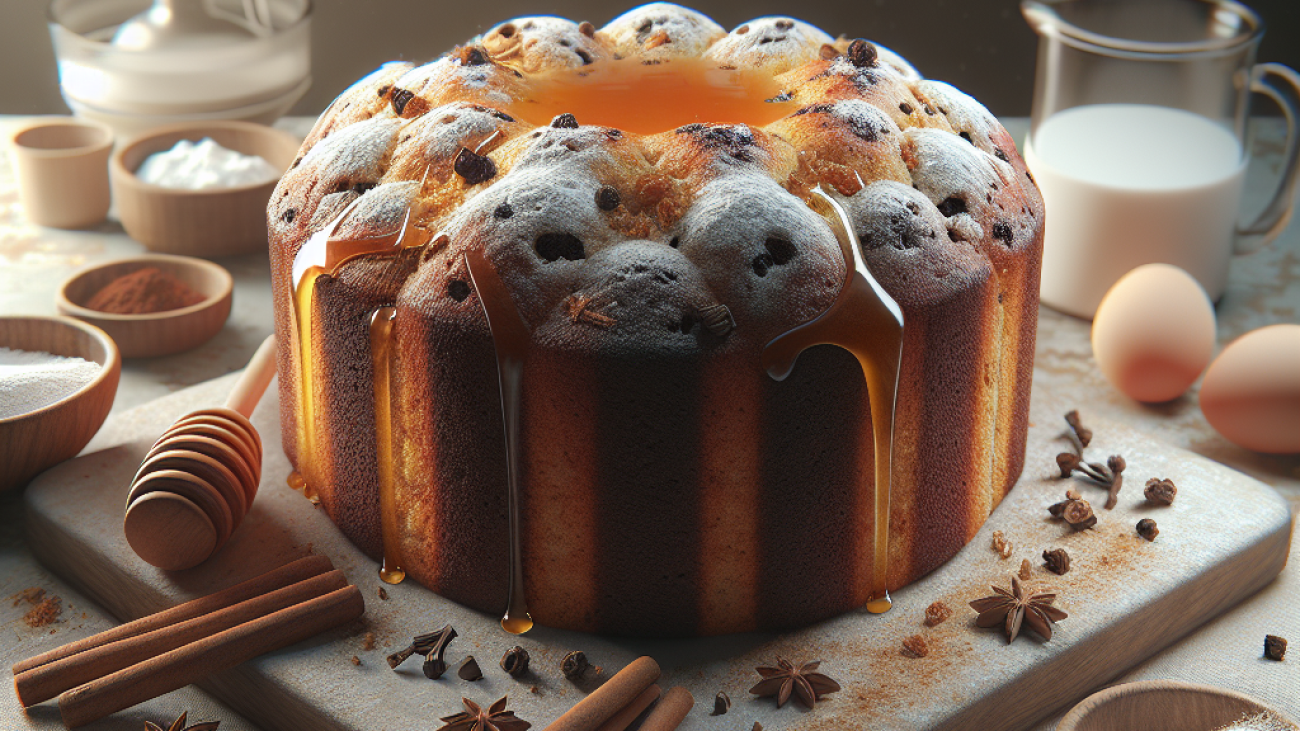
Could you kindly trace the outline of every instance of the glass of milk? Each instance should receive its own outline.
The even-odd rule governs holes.
[[[1041,283],[1041,301],[1062,311],[1090,319],[1109,287],[1132,268],[1157,261],[1179,266],[1196,278],[1214,301],[1223,294],[1231,255],[1252,250],[1277,235],[1289,220],[1298,167],[1295,122],[1300,101],[1300,75],[1283,65],[1254,63],[1263,23],[1252,10],[1232,0],[1022,0],[1021,10],[1040,38],[1031,126],[1024,156],[1046,202],[1046,224]],[[1251,91],[1268,95],[1286,112],[1289,126],[1287,153],[1278,192],[1257,220],[1244,226],[1237,222],[1247,154],[1247,117]]]

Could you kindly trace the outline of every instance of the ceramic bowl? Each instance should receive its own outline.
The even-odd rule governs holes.
[[[166,126],[152,131],[125,142],[114,151],[110,161],[110,176],[119,218],[127,233],[151,251],[209,258],[262,251],[267,249],[266,207],[277,181],[216,189],[198,190],[174,189],[146,183],[136,176],[136,172],[150,154],[170,150],[180,139],[197,142],[208,136],[221,146],[241,153],[261,156],[279,171],[287,170],[297,155],[299,140],[286,132],[249,122],[223,121]]]
[[[66,317],[10,316],[0,318],[0,347],[29,351],[39,351],[67,357],[79,357],[100,364],[101,368],[93,380],[75,392],[45,407],[29,412],[0,419],[0,492],[23,486],[39,473],[78,454],[98,431],[112,407],[120,376],[121,363],[118,348],[107,334],[94,326]]]
[[[1247,717],[1268,713],[1282,719],[1286,718],[1262,703],[1242,693],[1218,687],[1165,680],[1153,680],[1116,685],[1093,694],[1074,707],[1056,726],[1056,731],[1122,731],[1126,729],[1140,729],[1144,731],[1212,731],[1231,725]]]
[[[64,282],[56,296],[56,307],[59,312],[99,327],[112,338],[125,358],[150,358],[179,353],[207,342],[221,330],[232,309],[233,279],[227,270],[215,263],[198,258],[155,254],[139,256],[100,264],[80,271]],[[114,314],[91,309],[84,305],[101,289],[114,280],[145,267],[155,267],[176,276],[205,297],[202,302],[179,309],[143,314]]]

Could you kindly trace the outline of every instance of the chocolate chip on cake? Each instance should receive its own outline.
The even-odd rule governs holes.
[[[604,185],[597,190],[595,199],[597,207],[603,211],[611,211],[619,207],[621,201],[621,197],[617,189],[612,186]]]
[[[579,125],[574,114],[569,113],[563,113],[553,118],[550,124],[551,128],[566,129],[577,129]]]
[[[468,185],[476,185],[490,180],[496,176],[497,172],[496,164],[487,156],[478,154],[462,146],[453,163],[453,168],[456,174],[463,178]]]
[[[848,47],[848,57],[853,66],[860,68],[864,68],[869,67],[876,63],[878,53],[874,45],[862,39],[855,39]]]

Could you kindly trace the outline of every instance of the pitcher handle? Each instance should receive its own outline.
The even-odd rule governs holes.
[[[1263,63],[1255,65],[1251,73],[1250,90],[1270,97],[1284,113],[1287,129],[1282,173],[1274,196],[1252,224],[1237,229],[1236,254],[1253,253],[1277,237],[1290,221],[1294,206],[1294,195],[1300,172],[1300,141],[1297,137],[1297,118],[1300,114],[1300,74],[1288,67],[1277,63]]]

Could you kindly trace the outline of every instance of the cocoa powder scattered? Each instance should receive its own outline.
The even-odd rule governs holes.
[[[24,621],[29,627],[38,628],[47,626],[57,621],[62,612],[62,599],[55,595],[49,595],[37,604],[23,616]]]
[[[155,267],[145,267],[115,279],[101,289],[86,302],[86,308],[113,314],[143,314],[161,312],[179,309],[200,303],[205,299],[203,295],[175,275]]]
[[[19,592],[12,597],[13,601],[12,606],[16,607],[24,601],[33,605],[38,603],[44,598],[45,590],[39,587],[30,587]]]

